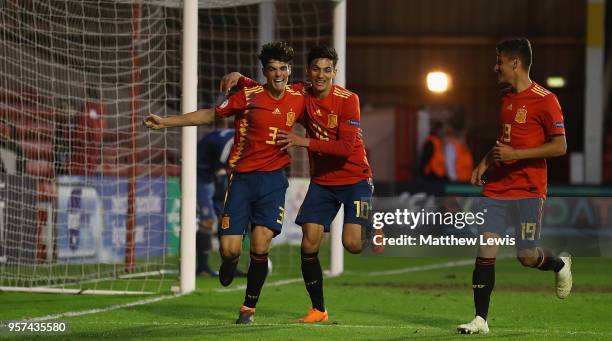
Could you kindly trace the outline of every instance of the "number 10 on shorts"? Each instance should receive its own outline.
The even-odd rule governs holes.
[[[356,217],[358,218],[365,219],[369,219],[370,211],[370,207],[369,202],[365,201],[354,201],[355,208],[356,212]]]

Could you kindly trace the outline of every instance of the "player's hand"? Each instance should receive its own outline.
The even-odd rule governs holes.
[[[147,128],[157,130],[162,129],[167,127],[163,124],[163,118],[154,114],[149,114],[149,116],[148,117],[144,119],[143,123]]]
[[[277,134],[277,144],[286,144],[280,150],[285,150],[293,146],[309,147],[309,139],[295,134],[294,133],[280,130]]]
[[[485,163],[481,162],[473,171],[471,177],[471,184],[474,186],[481,186],[484,184],[484,180],[482,180],[482,177],[486,171],[487,168]]]
[[[239,72],[232,72],[230,73],[225,75],[222,79],[220,83],[220,91],[225,94],[227,95],[231,89],[232,88],[238,84],[238,82],[242,76]]]
[[[496,145],[493,149],[491,154],[494,161],[499,161],[497,162],[516,160],[517,158],[516,154],[516,150],[510,146],[506,144],[496,141]]]

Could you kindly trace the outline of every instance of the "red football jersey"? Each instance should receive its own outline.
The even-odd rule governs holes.
[[[360,113],[359,100],[357,95],[337,85],[335,84],[326,98],[320,100],[305,92],[307,111],[306,120],[302,122],[306,129],[307,135],[310,139],[309,150],[311,180],[321,185],[350,185],[371,177],[372,173],[367,158],[364,144],[360,132]],[[246,77],[241,77],[237,86],[253,86],[259,83]],[[293,90],[303,92],[305,87],[300,83],[290,86]]]
[[[519,93],[508,92],[503,95],[501,109],[501,133],[498,141],[509,145],[515,149],[525,149],[537,147],[549,141],[553,136],[565,134],[563,114],[559,103],[555,95],[534,82],[529,88]],[[504,162],[497,162],[491,165],[487,173],[486,181],[483,191],[484,196],[502,199],[508,199],[538,197],[545,198],[547,191],[547,168],[545,159],[524,159]]]
[[[277,100],[270,96],[264,86],[259,85],[251,88],[246,88],[232,96],[223,103],[215,108],[216,115],[220,117],[226,117],[234,115],[234,124],[235,128],[234,145],[228,161],[228,165],[232,171],[239,172],[266,171],[273,171],[284,167],[290,163],[289,154],[285,151],[281,151],[282,145],[276,144],[278,130],[291,130],[295,122],[303,116],[305,101],[304,95],[300,92],[287,87],[282,98]]]
[[[364,179],[372,177],[371,169],[367,159],[365,148],[360,132],[360,112],[359,99],[357,95],[337,85],[333,85],[329,94],[323,100],[310,95],[306,96],[306,105],[307,119],[304,123],[310,141],[309,146],[309,151],[311,174],[312,181],[320,185],[347,185],[354,184]],[[299,90],[302,85],[296,84],[292,88]]]

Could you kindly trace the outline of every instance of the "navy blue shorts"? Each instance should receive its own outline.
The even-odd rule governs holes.
[[[296,219],[295,223],[302,226],[307,223],[311,223],[323,225],[325,232],[329,232],[331,223],[335,217],[341,205],[344,204],[344,223],[358,224],[369,229],[371,208],[371,200],[373,192],[373,186],[371,180],[367,179],[351,185],[329,186],[325,186],[319,185],[311,181],[306,195]]]
[[[230,178],[225,204],[218,232],[222,235],[244,235],[250,226],[263,226],[272,230],[275,236],[281,232],[283,223],[284,215],[285,194],[288,186],[288,181],[283,169],[275,171],[267,172],[234,173]]]
[[[479,233],[488,232],[495,233],[503,237],[508,229],[512,229],[517,242],[518,249],[534,248],[538,246],[541,236],[541,222],[544,199],[540,198],[532,198],[505,200],[501,200],[485,197],[479,199],[478,211],[484,213],[484,222],[479,228]]]
[[[214,219],[220,214],[222,210],[222,204],[213,200],[215,193],[215,184],[212,182],[197,182],[197,202],[199,213],[199,219],[202,220]]]

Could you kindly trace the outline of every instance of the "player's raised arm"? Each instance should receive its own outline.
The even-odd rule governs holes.
[[[213,123],[215,114],[213,109],[202,109],[181,115],[162,117],[151,113],[142,123],[147,127],[156,130],[167,128],[185,126],[191,126],[204,125]]]
[[[251,87],[255,86],[260,85],[258,82],[243,75],[238,72],[232,72],[225,75],[222,79],[220,83],[220,91],[227,95],[232,88],[236,86],[240,89],[247,87]]]
[[[226,75],[221,79],[219,90],[223,93],[227,95],[232,88],[237,87],[241,90],[246,87],[254,87],[262,84],[238,72],[232,72]],[[289,86],[296,91],[301,91],[308,88],[311,84],[307,82],[299,82]]]

